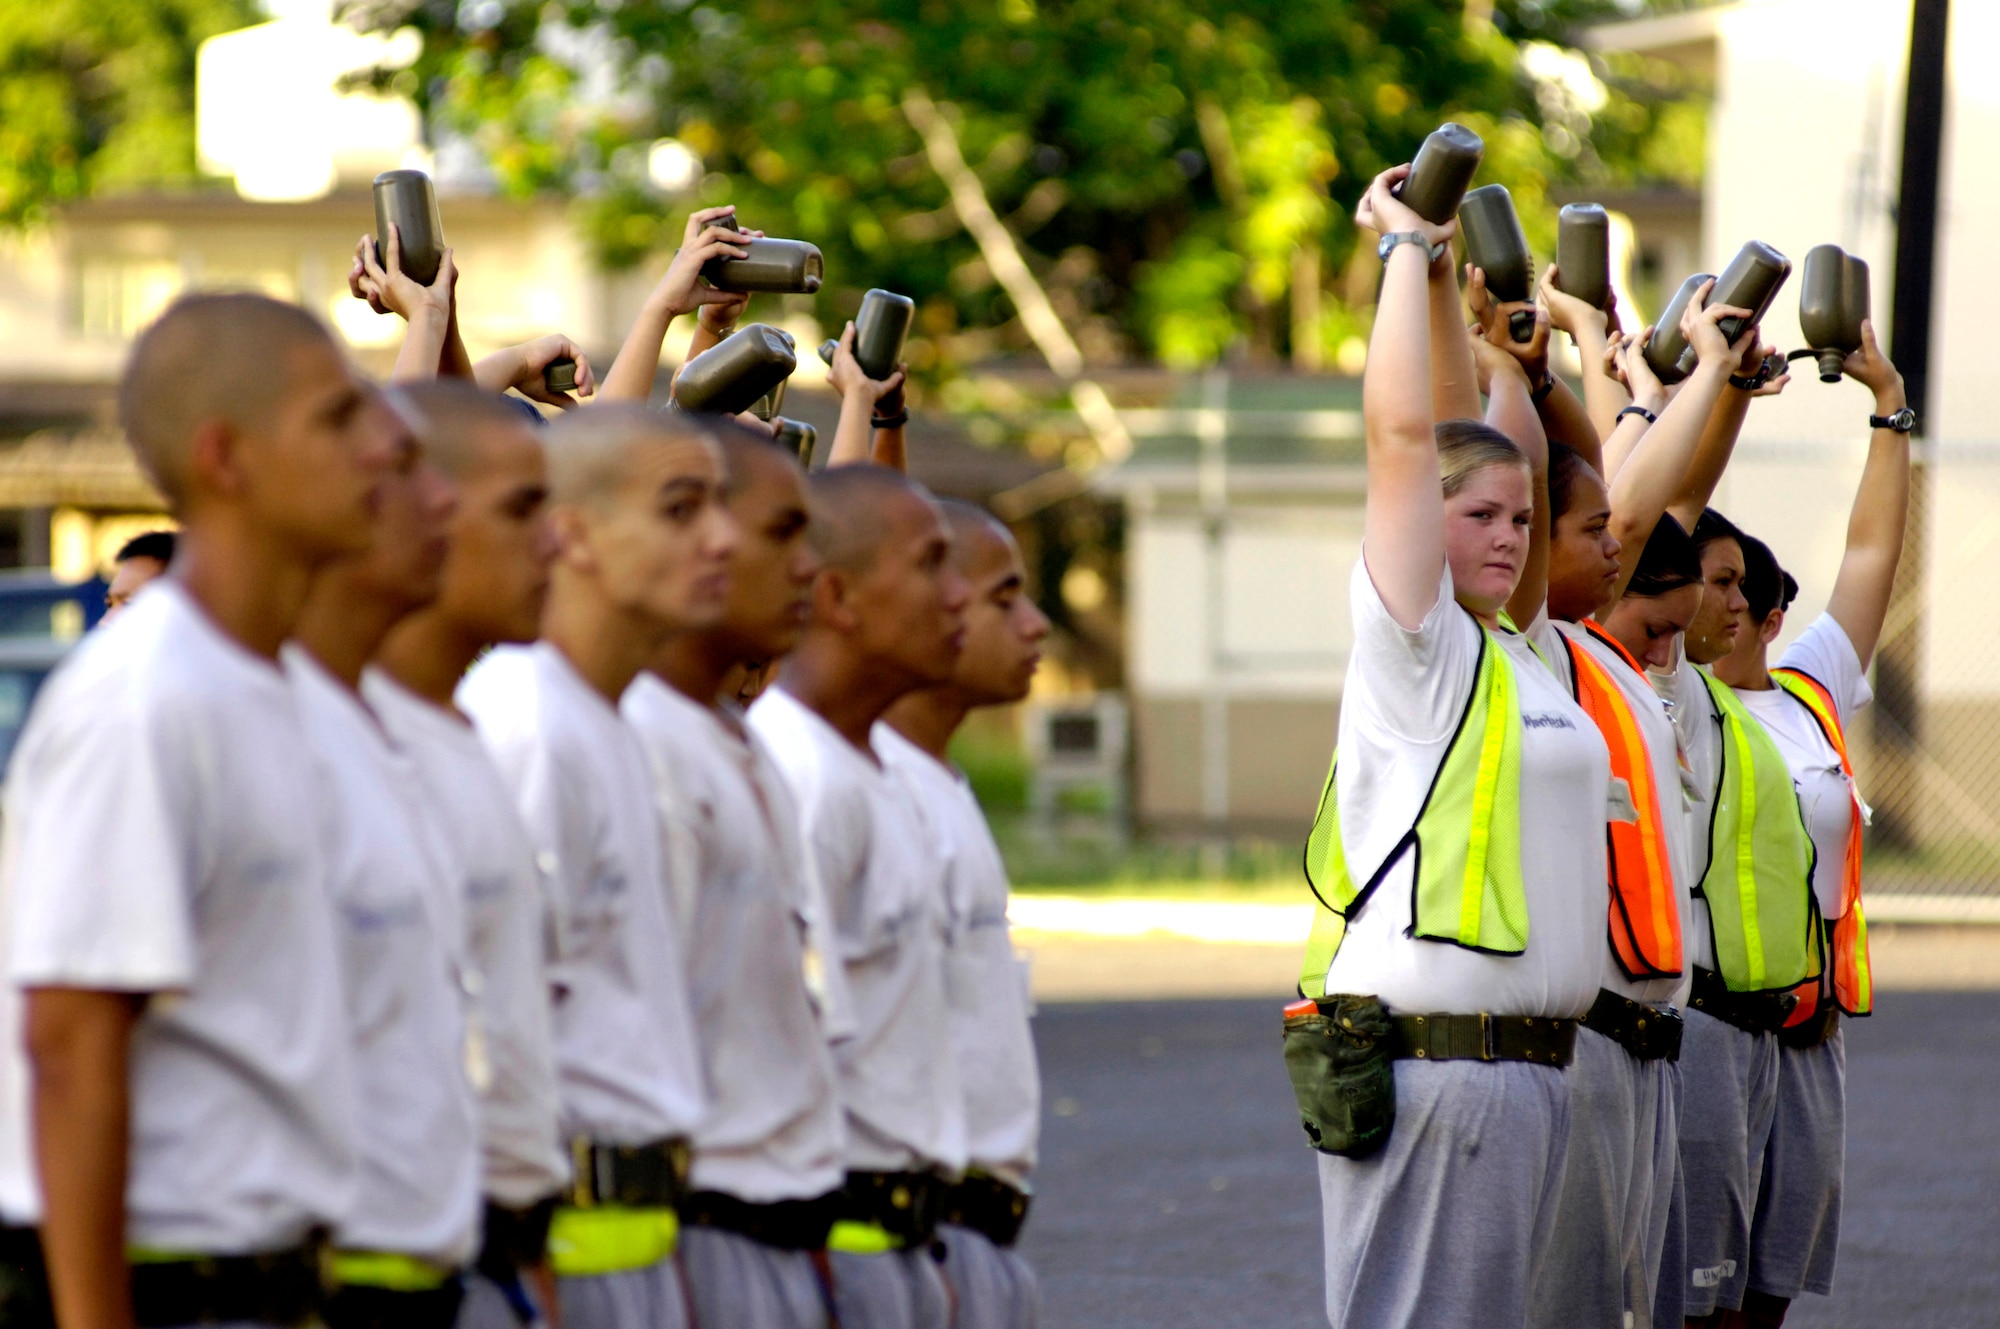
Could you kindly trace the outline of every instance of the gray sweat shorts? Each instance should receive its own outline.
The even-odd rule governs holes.
[[[1036,1329],[1039,1322],[1039,1284],[1033,1268],[1015,1250],[1000,1248],[984,1235],[969,1228],[948,1224],[939,1227],[938,1238],[947,1253],[942,1271],[954,1297],[954,1329]]]
[[[1395,1064],[1397,1116],[1391,1138],[1378,1153],[1361,1160],[1318,1156],[1323,1208],[1327,1311],[1331,1329],[1505,1329],[1526,1324],[1530,1278],[1549,1248],[1571,1122],[1566,1072],[1528,1063],[1401,1060]]]
[[[1833,1288],[1841,1215],[1844,1162],[1845,1085],[1844,1031],[1838,1025],[1827,1041],[1815,1049],[1780,1049],[1776,1114],[1763,1164],[1762,1181],[1751,1232],[1749,1287],[1769,1295],[1793,1300],[1803,1292],[1830,1295]]]
[[[829,1253],[836,1318],[843,1329],[951,1329],[951,1300],[944,1279],[928,1248],[875,1254],[861,1254],[839,1251]]]
[[[1656,1329],[1673,1329],[1685,1321],[1686,1218],[1685,1179],[1680,1152],[1679,1127],[1684,1090],[1679,1064],[1669,1065],[1669,1084],[1673,1107],[1675,1128],[1670,1157],[1665,1165],[1671,1169],[1668,1202],[1663,1214],[1659,1261],[1655,1266],[1656,1275],[1652,1322]]]
[[[1705,1317],[1719,1308],[1739,1309],[1749,1276],[1751,1223],[1763,1174],[1765,1151],[1776,1109],[1779,1072],[1777,1039],[1770,1034],[1752,1034],[1691,1008],[1686,1014],[1680,1068],[1683,1086],[1679,1139],[1685,1194],[1684,1316]]]
[[[607,1274],[557,1278],[557,1296],[564,1329],[689,1329],[690,1323],[684,1287],[673,1257],[643,1268]]]
[[[1678,1150],[1670,1062],[1637,1060],[1615,1041],[1586,1028],[1578,1032],[1575,1060],[1568,1069],[1571,1126],[1562,1185],[1556,1201],[1553,1236],[1546,1256],[1533,1274],[1527,1323],[1538,1329],[1650,1329],[1662,1249],[1666,1240]]]
[[[822,1285],[811,1252],[776,1249],[731,1231],[691,1224],[681,1230],[679,1260],[697,1325],[702,1329],[827,1329],[829,1322],[828,1294]]]

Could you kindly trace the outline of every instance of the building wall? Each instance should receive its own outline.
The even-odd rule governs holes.
[[[1212,602],[1207,528],[1198,509],[1180,504],[1135,503],[1127,547],[1129,666],[1134,707],[1135,811],[1142,822],[1169,826],[1207,821],[1203,769],[1209,749],[1203,702],[1220,703],[1226,718],[1226,819],[1234,826],[1291,834],[1309,824],[1332,751],[1340,687],[1352,639],[1348,587],[1360,546],[1360,508],[1351,496],[1299,496],[1284,500],[1240,500],[1230,507],[1220,540],[1219,606]]]
[[[351,298],[345,282],[357,240],[373,229],[372,200],[366,192],[355,191],[300,205],[252,203],[227,195],[99,200],[70,209],[46,230],[0,238],[0,342],[9,348],[6,379],[114,380],[130,339],[178,294],[197,288],[253,289],[300,303],[326,319],[377,369],[385,368],[401,338],[402,323]],[[600,356],[613,352],[657,272],[601,275],[563,205],[448,195],[439,201],[446,234],[460,272],[460,328],[474,356],[551,332],[565,332]]]
[[[1339,703],[1338,695],[1328,698],[1236,698],[1227,707],[1230,733],[1229,782],[1230,823],[1234,826],[1302,836],[1314,814],[1333,750]],[[1143,822],[1160,828],[1202,823],[1203,724],[1199,699],[1140,697],[1135,704],[1136,808]]]

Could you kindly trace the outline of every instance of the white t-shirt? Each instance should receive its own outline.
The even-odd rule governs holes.
[[[1606,850],[1610,758],[1600,733],[1523,635],[1500,633],[1501,647],[1513,662],[1524,727],[1520,774],[1522,871],[1530,925],[1525,952],[1517,956],[1494,956],[1449,943],[1412,938],[1414,855],[1404,854],[1353,919],[1326,978],[1326,991],[1373,994],[1392,1010],[1581,1018],[1595,1001],[1603,971],[1607,915]],[[1482,629],[1454,599],[1448,568],[1441,577],[1438,599],[1417,631],[1406,631],[1387,613],[1363,558],[1355,567],[1351,592],[1356,633],[1339,718],[1338,788],[1344,848],[1357,883],[1365,883],[1413,823],[1446,752],[1476,677]]]
[[[130,1059],[131,1136],[127,1193],[127,1241],[167,1251],[224,1254],[279,1250],[347,1217],[355,1188],[357,1130],[336,924],[326,888],[323,811],[331,800],[307,743],[294,692],[281,670],[224,635],[176,582],[163,581],[112,623],[89,636],[44,687],[13,759],[5,801],[10,844],[6,952],[10,984],[154,994],[133,1030]]]
[[[652,673],[642,673],[628,690],[620,707],[648,750],[676,858],[690,878],[689,979],[710,1092],[710,1112],[694,1135],[693,1185],[755,1203],[815,1197],[839,1188],[843,1180],[843,1129],[832,1055],[807,982],[808,886],[795,811],[775,764],[737,723],[689,699]]]
[[[529,647],[499,647],[473,668],[458,693],[458,705],[475,720],[517,802],[550,892],[555,937],[548,973],[553,995],[552,1026],[565,1137],[583,1136],[600,1144],[635,1145],[693,1135],[707,1107],[685,975],[685,954],[672,914],[647,759],[635,734],[555,647],[543,641]]]
[[[945,1009],[943,976],[944,884],[931,830],[905,787],[780,685],[767,689],[749,711],[750,726],[768,745],[797,802],[803,836],[828,900],[857,1028],[853,1037],[835,1046],[836,1063],[847,1123],[847,1166],[858,1171],[963,1170],[966,1158],[966,1116]]]
[[[1814,889],[1822,916],[1832,921],[1845,913],[1843,893],[1846,846],[1852,827],[1854,788],[1842,767],[1838,753],[1805,703],[1775,686],[1767,690],[1737,690],[1737,696],[1770,732],[1791,771],[1805,821],[1815,847]],[[1823,612],[1784,653],[1778,665],[1809,675],[1830,691],[1845,732],[1860,710],[1874,699],[1853,644],[1838,621]]]
[[[328,774],[337,828],[328,859],[351,1030],[362,1166],[355,1203],[333,1238],[345,1249],[410,1253],[448,1265],[467,1263],[476,1252],[480,1213],[476,1098],[466,1071],[465,912],[456,888],[459,871],[433,826],[422,817],[423,796],[416,772],[362,703],[296,642],[284,648],[284,666],[296,689],[309,740]]]
[[[1715,799],[1721,775],[1722,747],[1722,720],[1697,666],[1686,660],[1677,637],[1675,654],[1678,664],[1672,674],[1651,676],[1674,723],[1679,752],[1691,890],[1698,889],[1708,870],[1712,856],[1711,833]],[[1687,953],[1690,964],[1714,971],[1716,967],[1712,925],[1705,897],[1692,898]]]
[[[1683,942],[1683,963],[1680,977],[1635,980],[1627,976],[1607,938],[1601,986],[1636,1002],[1683,1002],[1693,980],[1688,957],[1688,938],[1692,931],[1690,859],[1676,735],[1667,709],[1645,675],[1633,669],[1626,659],[1579,625],[1555,621],[1547,628],[1591,655],[1615,681],[1636,719],[1650,758],[1677,899]],[[1536,635],[1560,681],[1575,694],[1570,657],[1561,642]]]
[[[1026,1190],[1037,1158],[1040,1112],[1040,1082],[1031,1025],[1027,969],[1013,949],[1008,923],[1009,880],[986,819],[964,775],[937,760],[886,723],[875,724],[871,740],[885,767],[908,785],[938,836],[938,851],[946,863],[947,944],[944,973],[952,1036],[965,1096],[968,1136],[968,1165]]]
[[[470,966],[479,978],[470,1056],[488,1068],[480,1103],[484,1192],[503,1207],[525,1208],[559,1190],[570,1178],[568,1159],[559,1146],[558,1095],[549,1022],[549,990],[543,957],[549,942],[549,912],[536,858],[511,795],[474,727],[462,717],[417,695],[380,670],[371,668],[364,677],[363,694],[420,776],[426,808],[451,849],[459,874],[456,893],[466,914]]]

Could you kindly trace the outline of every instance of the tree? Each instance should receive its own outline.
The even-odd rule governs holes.
[[[1464,119],[1488,137],[1492,177],[1512,185],[1526,215],[1540,208],[1549,181],[1662,175],[1645,148],[1679,90],[1614,79],[1595,115],[1583,114],[1522,69],[1520,38],[1620,10],[1602,0],[1507,4],[1468,16],[1463,0],[1296,0],[1281,6],[1153,0],[748,0],[728,8],[683,0],[386,3],[355,10],[364,25],[415,24],[427,42],[414,81],[435,128],[471,137],[510,192],[575,191],[606,263],[638,263],[675,235],[681,210],[647,183],[647,148],[673,136],[703,159],[699,202],[735,201],[746,224],[811,238],[827,252],[830,282],[820,301],[823,317],[850,314],[867,285],[890,285],[923,305],[915,363],[1021,348],[1010,308],[959,227],[898,106],[912,85],[955,108],[966,154],[1092,359],[1152,351],[1179,365],[1212,360],[1235,340],[1275,354],[1291,334],[1278,312],[1301,273],[1316,283],[1323,254],[1336,269],[1354,243],[1346,217],[1369,177],[1408,155],[1443,117]]]
[[[259,21],[255,0],[17,0],[0,7],[0,225],[17,226],[41,221],[55,205],[91,194],[187,184],[198,179],[194,146],[194,73],[196,48],[207,37]]]

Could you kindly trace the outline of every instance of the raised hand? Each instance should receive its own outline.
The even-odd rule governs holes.
[[[734,227],[735,205],[724,205],[693,212],[686,225],[682,244],[648,301],[670,318],[710,305],[734,306],[738,314],[748,299],[745,294],[718,290],[701,277],[701,269],[709,260],[720,257],[747,257],[746,241],[762,236],[762,231],[738,231]]]
[[[482,359],[474,368],[474,379],[486,391],[501,392],[511,387],[531,399],[563,409],[576,408],[579,398],[595,395],[597,384],[586,354],[572,339],[560,334],[552,334],[527,343],[506,348]],[[576,394],[549,390],[544,373],[551,362],[564,358],[576,361]]]

